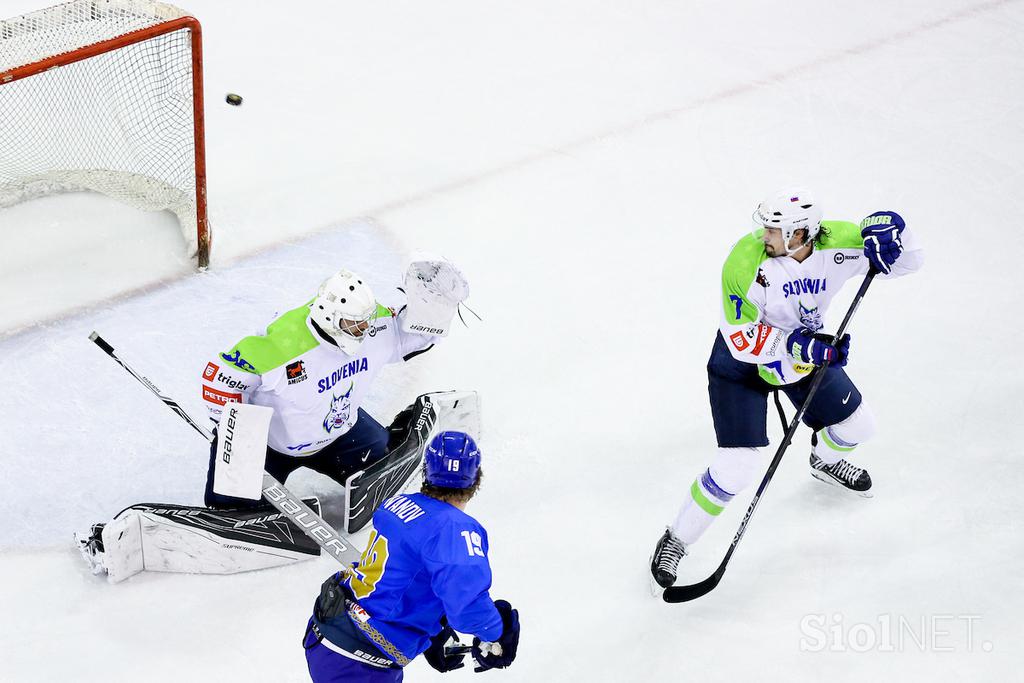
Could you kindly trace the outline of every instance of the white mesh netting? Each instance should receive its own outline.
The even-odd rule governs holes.
[[[196,172],[194,139],[192,50],[190,30],[180,29],[10,82],[2,82],[2,75],[20,67],[187,15],[183,11],[166,4],[136,0],[78,0],[0,22],[0,116],[4,133],[0,138],[0,207],[55,192],[90,190],[104,193],[144,210],[171,210],[177,215],[192,256],[197,250]]]

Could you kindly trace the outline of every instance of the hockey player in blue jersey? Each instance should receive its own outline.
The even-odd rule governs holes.
[[[421,652],[434,669],[445,672],[463,667],[465,654],[446,654],[446,643],[458,640],[455,631],[473,635],[472,653],[479,671],[510,666],[516,655],[519,637],[519,613],[504,600],[492,601],[488,592],[491,585],[487,531],[463,509],[477,491],[481,482],[480,453],[472,438],[462,432],[446,431],[431,439],[424,456],[424,483],[420,493],[396,496],[384,502],[373,516],[373,530],[360,561],[352,570],[339,572],[324,582],[303,640],[310,675],[314,683],[353,682],[381,683],[402,680],[404,667]]]

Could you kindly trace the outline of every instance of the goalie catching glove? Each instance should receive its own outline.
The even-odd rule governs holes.
[[[451,263],[441,258],[424,256],[411,262],[405,274],[404,289],[407,299],[407,305],[401,317],[402,329],[407,332],[443,337],[448,334],[452,320],[460,303],[469,296],[469,288],[465,277],[459,269]]]

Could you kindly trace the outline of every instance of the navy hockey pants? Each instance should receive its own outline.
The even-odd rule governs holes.
[[[290,474],[301,467],[307,467],[325,475],[342,484],[348,476],[385,456],[387,452],[388,431],[363,410],[359,409],[356,424],[347,432],[320,451],[312,455],[298,457],[281,453],[268,447],[265,470],[280,482],[284,483]],[[213,490],[214,468],[217,439],[213,440],[211,447],[205,494],[205,504],[210,507],[221,508],[253,507],[260,502],[216,494]]]
[[[313,683],[400,683],[403,679],[403,669],[377,668],[341,654],[330,649],[321,642],[317,642],[315,634],[307,628],[303,643],[308,669]]]
[[[731,355],[720,333],[716,337],[708,364],[709,394],[718,446],[723,448],[742,447],[763,447],[769,444],[767,433],[767,397],[775,388],[760,377],[757,366],[737,360]],[[803,422],[814,431],[839,423],[851,416],[862,402],[862,395],[842,367],[828,366],[824,377],[803,417]],[[811,381],[809,376],[795,383],[779,387],[796,407],[802,405],[807,395]]]

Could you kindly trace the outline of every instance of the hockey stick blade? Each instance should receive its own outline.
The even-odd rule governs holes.
[[[691,601],[701,597],[713,590],[717,586],[721,579],[724,572],[717,571],[707,578],[695,584],[679,586],[673,586],[664,590],[663,595],[663,600],[668,603],[679,603]]]

